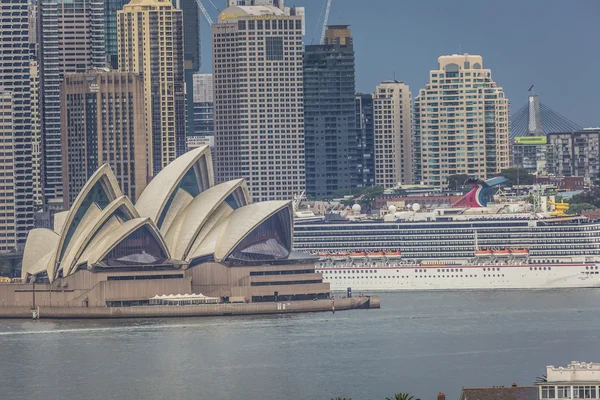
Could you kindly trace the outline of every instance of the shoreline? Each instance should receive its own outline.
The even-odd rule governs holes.
[[[316,312],[332,312],[332,301],[331,299],[318,300],[283,302],[240,303],[191,305],[179,306],[142,306],[120,307],[57,307],[43,306],[39,307],[39,319],[97,319],[130,318],[188,317],[253,315]],[[333,300],[335,311],[340,311],[356,309],[380,309],[380,296],[364,296],[362,297],[343,298]],[[13,306],[11,307],[0,307],[0,319],[33,319],[31,306]]]

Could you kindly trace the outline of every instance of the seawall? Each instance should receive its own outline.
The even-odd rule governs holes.
[[[144,306],[122,307],[59,307],[39,306],[39,319],[87,319],[175,317],[223,316],[242,315],[265,314],[299,313],[304,312],[331,312],[334,305],[336,311],[355,309],[380,308],[380,300],[378,296],[343,298],[333,300],[324,300],[306,301],[233,304],[217,304],[174,306]],[[0,318],[32,318],[32,309],[28,306],[18,306],[14,307],[0,307]]]

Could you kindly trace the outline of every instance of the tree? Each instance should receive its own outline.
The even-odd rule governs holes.
[[[509,168],[501,171],[499,175],[504,177],[510,180],[513,185],[532,185],[534,182],[534,176],[523,169],[515,168]]]
[[[542,383],[546,383],[547,381],[547,376],[548,375],[544,374],[536,378],[535,384]]]
[[[570,199],[569,204],[593,204],[596,208],[600,207],[600,187],[592,187],[574,196]]]
[[[465,183],[470,177],[469,175],[463,174],[458,174],[456,175],[452,175],[447,177],[448,188],[451,190],[460,190],[464,189]]]
[[[570,205],[567,211],[567,214],[571,214],[578,215],[582,213],[583,211],[588,210],[594,210],[598,208],[595,205],[587,203],[581,203],[577,204],[570,204]]]
[[[386,400],[419,400],[421,399],[415,398],[407,393],[397,393],[392,397],[386,397]]]
[[[334,398],[330,399],[332,400],[352,400],[351,398],[341,397],[336,397]]]

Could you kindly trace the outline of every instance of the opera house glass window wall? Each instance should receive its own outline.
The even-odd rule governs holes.
[[[329,295],[329,285],[322,282],[321,275],[314,273],[314,257],[292,251],[293,215],[291,201],[272,201],[252,203],[245,181],[239,179],[215,185],[210,150],[207,145],[190,151],[170,163],[146,186],[135,205],[121,191],[117,179],[107,164],[100,167],[89,179],[73,202],[71,209],[55,215],[53,229],[35,229],[30,232],[24,251],[22,274],[24,280],[61,287],[77,288],[78,300],[89,304],[91,299],[82,294],[87,289],[76,285],[97,285],[102,280],[126,283],[128,279],[153,282],[152,293],[126,287],[114,289],[117,297],[130,296],[124,301],[120,298],[108,298],[104,289],[93,301],[107,304],[145,303],[151,296],[168,294],[199,293],[220,297],[240,296],[260,302],[272,298],[274,292],[294,298],[298,295],[322,298]],[[313,271],[294,281],[271,279],[269,285],[262,285],[264,278],[274,272],[293,273],[297,271]],[[172,273],[168,284],[159,282]]]

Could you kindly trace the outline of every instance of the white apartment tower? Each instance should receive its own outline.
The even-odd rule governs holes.
[[[374,144],[374,158],[375,184],[387,188],[392,188],[400,184],[412,184],[412,120],[411,116],[412,106],[412,96],[408,85],[397,81],[383,81],[376,89],[373,98]]]
[[[219,15],[218,22],[212,26],[215,123],[216,176],[219,182],[240,178],[246,178],[254,201],[291,199],[305,189],[304,166],[303,98],[303,49],[302,44],[303,18],[302,13],[295,9],[283,9],[272,5],[230,6]]]
[[[484,69],[481,55],[460,55],[442,56],[438,58],[439,68],[430,72],[430,81],[415,100],[414,115],[415,135],[414,139],[415,181],[439,187],[447,187],[447,177],[454,175],[463,174],[486,180],[509,166],[509,103],[504,94],[503,89],[492,80],[491,69]]]

